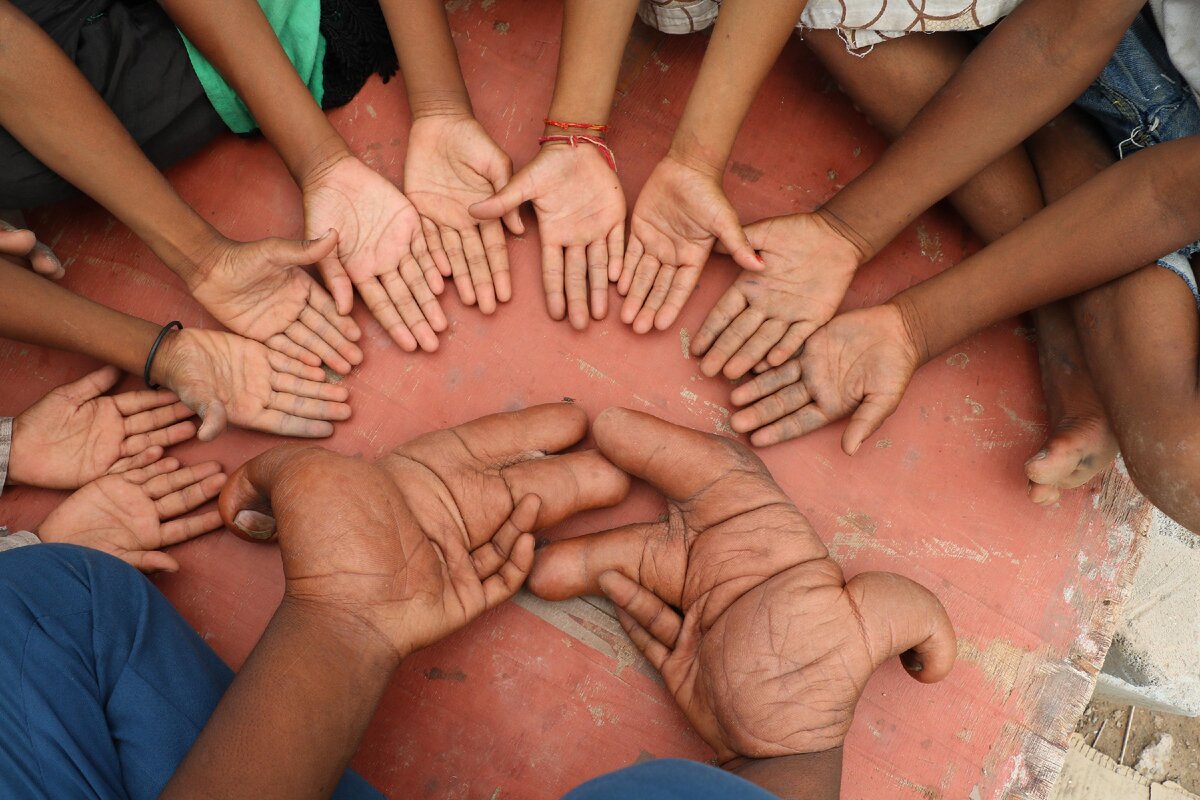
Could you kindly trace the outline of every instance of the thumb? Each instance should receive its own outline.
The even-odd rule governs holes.
[[[510,160],[497,158],[492,160],[488,165],[484,175],[497,193],[502,192],[512,179],[512,169]],[[502,219],[505,226],[512,234],[521,235],[525,232],[525,227],[520,217],[519,202],[517,206],[502,215]]]
[[[106,366],[87,374],[74,382],[60,386],[60,391],[76,405],[80,405],[101,395],[113,387],[118,381],[122,372],[114,366]]]
[[[202,418],[202,423],[196,435],[197,440],[206,442],[213,440],[224,431],[227,425],[227,413],[223,403],[215,399],[207,403],[203,403],[193,409]]]
[[[755,250],[760,250],[765,247],[769,231],[775,218],[766,218],[743,226],[743,232],[746,239]],[[713,250],[719,253],[729,255],[731,250],[719,240]]]
[[[144,573],[165,572],[174,573],[179,571],[180,565],[175,558],[161,551],[129,551],[121,555],[120,558]]]
[[[905,668],[914,679],[924,683],[934,683],[946,677],[951,670],[957,654],[956,637],[949,617],[937,597],[923,586],[907,578],[889,572],[867,572],[856,576],[847,583],[846,590],[857,607],[867,644],[876,668],[891,657],[899,655]]]
[[[732,213],[726,218],[719,220],[716,231],[717,238],[724,251],[728,253],[738,265],[744,269],[752,271],[763,271],[764,263],[749,240],[745,231]]]
[[[349,277],[336,253],[331,253],[317,262],[317,267],[326,288],[335,301],[337,313],[344,317],[349,315],[353,306],[353,285]]]
[[[334,252],[338,243],[337,231],[331,228],[317,238],[306,240],[295,240],[276,238],[267,240],[263,243],[270,243],[270,258],[279,266],[307,265],[317,263]]]
[[[667,529],[663,523],[642,523],[563,540],[551,544],[538,552],[527,585],[532,593],[545,600],[559,600],[582,595],[602,595],[599,577],[607,571],[615,571],[646,588],[670,604],[680,606],[687,563],[687,553],[681,537],[666,538]]]
[[[37,244],[37,238],[31,230],[11,228],[13,229],[0,229],[0,254],[11,255],[21,257],[28,257]]]
[[[271,504],[272,493],[277,482],[283,475],[289,462],[300,452],[317,449],[309,445],[297,444],[288,444],[275,447],[242,464],[228,479],[218,499],[218,509],[225,525],[244,538],[261,541],[273,538],[276,532],[276,523]]]
[[[899,403],[900,397],[895,395],[868,394],[853,414],[843,434],[842,446],[847,455],[854,455],[866,439],[877,431],[883,423],[895,410]]]
[[[483,221],[500,218],[517,210],[522,203],[532,199],[532,183],[524,173],[519,173],[493,196],[470,206],[467,211],[477,220]]]

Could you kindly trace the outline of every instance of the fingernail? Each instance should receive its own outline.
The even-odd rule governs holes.
[[[262,540],[269,539],[274,535],[276,523],[274,517],[251,510],[243,510],[238,512],[234,519],[234,525],[241,531],[252,538]]]
[[[1028,464],[1045,459],[1048,455],[1048,451],[1044,448],[1024,463]]]
[[[921,672],[923,669],[923,664],[918,661],[912,661],[904,665],[907,670],[911,672]]]
[[[765,260],[761,254],[755,252],[755,256],[757,260],[761,263],[765,264]]]

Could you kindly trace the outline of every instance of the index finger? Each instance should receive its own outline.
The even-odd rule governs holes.
[[[480,418],[449,429],[475,457],[485,462],[507,466],[568,448],[582,439],[587,433],[587,415],[577,406],[567,403],[551,403],[527,408],[519,411],[495,414]],[[419,449],[432,438],[447,432],[437,431],[394,448],[399,453]]]

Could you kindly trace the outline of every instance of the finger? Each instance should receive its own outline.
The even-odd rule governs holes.
[[[335,253],[317,262],[317,267],[326,288],[334,300],[338,314],[347,315],[351,312],[353,305],[353,285],[349,277]]]
[[[155,502],[155,507],[160,519],[165,520],[176,518],[192,511],[218,496],[228,477],[222,473],[210,476],[202,480],[184,487],[163,497]]]
[[[872,394],[867,396],[853,413],[842,437],[843,450],[849,455],[854,455],[866,439],[877,431],[883,423],[895,410],[899,402],[899,396]]]
[[[482,581],[486,609],[490,609],[511,598],[525,582],[534,562],[534,539],[531,533],[538,515],[539,498],[534,494],[521,499],[511,515],[493,539],[493,544],[498,537],[509,543],[502,548],[494,546],[493,555],[503,555],[498,565]],[[476,562],[477,572],[480,565]]]
[[[435,292],[428,282],[426,274],[422,272],[419,265],[411,258],[403,256],[400,265],[400,276],[420,310],[421,316],[435,332],[445,331],[448,323]],[[384,280],[385,289],[394,284],[386,274]],[[437,348],[436,335],[432,335],[432,350]],[[418,342],[422,337],[418,336]]]
[[[264,343],[271,350],[280,352],[286,356],[313,367],[320,367],[322,361],[319,356],[302,347],[283,333],[270,336]]]
[[[163,524],[160,528],[162,540],[161,546],[169,546],[183,542],[218,529],[223,526],[219,511],[211,510],[200,514],[182,517]]]
[[[172,457],[167,457],[152,463],[144,467],[127,471],[122,474],[123,479],[134,485],[142,485],[154,477],[178,470],[180,466],[178,460]]]
[[[327,229],[324,233],[314,239],[304,240],[274,239],[271,243],[272,260],[279,267],[314,264],[335,255],[339,237],[333,229]]]
[[[692,338],[691,353],[695,356],[702,356],[706,354],[717,339],[733,320],[747,308],[748,304],[743,293],[735,285],[729,287],[709,312],[698,331]]]
[[[120,474],[147,466],[159,460],[164,455],[164,449],[160,446],[150,446],[130,456],[120,459],[108,470],[107,474]]]
[[[813,402],[803,406],[793,413],[759,429],[751,435],[751,443],[756,447],[767,447],[811,433],[833,422],[836,418],[827,414]]]
[[[167,395],[169,405],[162,405],[131,415],[124,416],[124,431],[127,436],[144,433],[166,427],[182,420],[186,420],[194,415],[193,411],[181,402],[178,402],[172,393],[148,392],[147,394]]]
[[[174,392],[167,390],[137,390],[114,395],[113,400],[118,410],[124,417],[129,418],[142,413],[177,403],[179,399]],[[188,412],[189,417],[192,412]]]
[[[509,559],[514,546],[523,533],[529,533],[536,529],[537,511],[536,506],[540,506],[540,498],[535,495],[528,495],[520,500],[510,516],[489,540],[475,548],[470,554],[478,579],[482,581],[497,573]],[[533,507],[532,514],[529,507]]]
[[[726,378],[733,380],[742,377],[764,358],[771,349],[782,339],[789,329],[789,324],[781,320],[768,319],[758,329],[726,363],[723,372]]]
[[[253,540],[264,540],[274,537],[276,530],[271,508],[271,496],[276,483],[288,474],[293,461],[309,454],[326,452],[311,445],[291,443],[274,447],[244,463],[230,475],[218,501],[218,508],[223,522],[233,531]]]
[[[503,227],[499,224],[492,222],[483,222],[479,227],[480,233],[487,257],[496,299],[500,303],[507,303],[512,297],[510,265]]]
[[[1059,501],[1062,493],[1060,488],[1056,485],[1050,484],[1039,484],[1032,481],[1027,481],[1027,492],[1031,501],[1038,505],[1045,506],[1050,506]]]
[[[431,321],[427,319],[414,295],[410,286],[400,274],[390,273],[381,277],[381,283],[401,317],[405,326],[409,329],[418,345],[427,352],[435,351],[438,347],[438,340]],[[411,259],[404,259],[410,274],[415,268]],[[425,286],[426,297],[432,299],[432,295]],[[441,318],[444,327],[445,319],[443,314]]]
[[[285,331],[286,335],[298,344],[317,355],[322,361],[339,374],[348,374],[354,365],[362,360],[362,351],[347,339],[336,327],[314,309],[305,306],[297,321],[292,323]]]
[[[445,290],[445,284],[439,269],[431,256],[422,228],[414,231],[410,246],[410,252],[421,274],[421,281],[433,295],[439,295]]]
[[[512,164],[510,158],[506,157],[491,159],[481,174],[492,184],[494,191],[499,192],[505,188],[512,179]],[[525,228],[520,216],[519,208],[515,208],[502,215],[504,225],[509,231],[518,236],[524,234]]]
[[[517,210],[522,203],[532,199],[533,193],[533,183],[524,172],[519,173],[492,197],[474,204],[468,208],[468,213],[478,221],[498,219]]]
[[[775,367],[781,365],[798,352],[808,337],[814,332],[815,328],[811,323],[805,322],[792,323],[785,335],[771,350],[767,356],[766,363],[768,367]]]
[[[332,423],[328,421],[311,419],[286,413],[280,410],[267,408],[257,414],[242,427],[283,436],[289,436],[301,438],[328,438],[334,431]]]
[[[638,316],[657,278],[660,268],[660,262],[655,258],[647,254],[640,259],[629,283],[621,311],[622,322],[632,325]],[[628,257],[625,265],[628,270]],[[625,281],[624,273],[621,282]]]
[[[212,441],[224,431],[228,423],[228,415],[223,403],[218,400],[213,400],[204,407],[197,410],[202,422],[196,436],[198,440],[203,442]]]
[[[589,291],[589,296],[592,318],[596,320],[603,320],[607,314],[609,258],[606,241],[596,241],[588,245],[586,249],[586,256]]]
[[[607,237],[606,246],[608,257],[608,279],[611,284],[620,280],[624,259],[625,232],[623,222],[614,227]]]
[[[631,234],[627,248],[624,253],[622,260],[622,270],[618,280],[618,292],[622,297],[626,296],[632,284],[637,268],[640,263],[645,252],[644,246],[638,237]]]
[[[662,643],[657,640],[627,612],[618,605],[615,610],[617,620],[632,642],[655,669],[661,671],[670,655],[670,651]]]
[[[869,572],[860,574],[848,581],[845,590],[854,601],[875,666],[898,654],[906,670],[915,679],[924,683],[935,683],[948,675],[956,658],[957,646],[953,626],[942,604],[928,589],[902,576],[883,572]]]
[[[760,273],[764,268],[764,262],[751,244],[744,230],[733,213],[731,208],[730,214],[719,217],[714,231],[719,241],[741,268]]]
[[[307,365],[280,352],[270,351],[268,355],[268,362],[273,370],[310,380],[321,382],[325,381],[326,377],[325,373],[318,367]]]
[[[343,375],[349,374],[353,366],[343,358],[316,333],[303,323],[303,311],[300,320],[290,323],[283,334],[298,346],[303,349],[304,353],[314,355],[316,360],[306,357],[300,357],[301,361],[310,366],[318,366],[322,363],[326,364],[337,373]]]
[[[633,323],[633,330],[637,333],[648,333],[654,326],[655,318],[667,295],[678,270],[673,265],[661,264],[651,289],[641,309],[638,313]]]
[[[588,318],[587,259],[584,247],[579,245],[567,247],[565,253],[565,286],[567,313],[571,326],[577,330],[586,330]]]
[[[458,293],[464,304],[469,305],[475,305],[478,301],[466,259],[461,238],[458,232],[451,228],[447,227],[439,229],[445,251],[451,267],[451,272]]]
[[[340,421],[348,419],[351,415],[351,409],[349,405],[344,403],[325,401],[283,392],[272,392],[271,397],[266,407],[296,417],[312,420]]]
[[[628,493],[630,482],[629,477],[595,450],[527,460],[502,469],[501,474],[512,495],[518,497],[536,493],[542,498],[536,528],[544,528],[557,524],[582,511],[613,506],[622,501]]]
[[[342,338],[327,338],[327,341],[341,352],[346,359],[356,364],[361,362],[362,353],[353,343],[361,339],[361,330],[353,318],[338,313],[337,308],[332,298],[314,282],[311,287],[308,299],[308,306],[322,317]]]
[[[811,401],[811,397],[804,383],[798,380],[784,386],[774,393],[760,400],[752,406],[735,412],[730,421],[735,431],[741,433],[756,429],[781,419],[799,410]]]
[[[427,248],[439,272],[445,277],[449,277],[453,274],[451,264],[445,251],[436,223],[422,215],[421,222]],[[464,298],[463,303],[469,304]]]
[[[542,599],[557,601],[576,596],[602,594],[599,576],[610,571],[616,571],[674,605],[680,605],[687,558],[686,548],[681,537],[667,537],[665,523],[638,523],[611,530],[556,541],[538,551],[528,583],[529,590]]]
[[[731,400],[735,405],[744,406],[752,403],[777,391],[784,386],[797,382],[800,378],[801,372],[800,361],[794,358],[781,366],[758,375],[754,379],[735,388],[731,394]]]
[[[170,472],[157,475],[146,481],[142,486],[143,490],[147,496],[154,500],[158,500],[171,493],[200,482],[209,477],[221,473],[221,465],[215,461],[209,461],[197,465],[182,467]]]
[[[686,302],[690,297],[698,283],[703,268],[695,267],[680,268],[675,274],[660,308],[654,316],[654,326],[658,331],[666,330],[674,323]]]
[[[576,405],[568,403],[552,403],[535,406],[514,412],[494,414],[471,421],[451,429],[453,435],[469,449],[472,455],[492,468],[510,467],[519,461],[533,459],[568,448],[580,441],[588,431],[588,416]],[[436,433],[426,437],[420,437],[398,448],[395,452],[406,453],[428,446],[441,450],[443,439]]]
[[[372,314],[397,345],[407,352],[417,351],[418,345],[412,333],[405,324],[393,301],[378,279],[372,278],[357,285],[357,289]],[[407,294],[407,287],[402,290]]]
[[[762,314],[752,308],[748,308],[736,317],[724,330],[705,356],[700,365],[701,372],[710,378],[717,375],[730,359],[757,330],[762,322]]]
[[[615,407],[607,409],[598,416],[593,425],[592,432],[601,453],[617,467],[632,475],[643,479],[666,496],[677,499],[687,499],[709,486],[732,468],[765,471],[758,459],[745,447],[727,438],[703,433],[684,426],[679,426],[645,413]]]
[[[58,392],[76,405],[80,405],[101,395],[116,385],[121,376],[121,372],[118,368],[111,366],[106,366],[87,374],[77,380],[59,387]]]
[[[177,560],[171,556],[160,551],[126,551],[120,555],[120,559],[142,572],[147,573],[165,572],[170,573],[178,572],[180,567]]]
[[[325,382],[307,380],[283,373],[273,372],[270,377],[271,388],[276,391],[304,397],[341,403],[348,398],[349,393],[346,387]]]
[[[154,447],[163,448],[175,445],[195,437],[198,431],[197,425],[190,421],[185,421],[146,433],[127,437],[122,444],[120,452],[123,457],[135,456],[148,448]]]
[[[683,619],[660,598],[618,572],[611,571],[602,574],[599,579],[600,586],[606,596],[658,644],[666,650],[673,649],[682,629]],[[639,643],[639,649],[646,651]]]
[[[5,223],[0,230],[0,254],[16,256],[22,258],[27,258],[31,253],[37,242],[35,234],[31,230],[15,228]]]
[[[65,270],[61,262],[48,246],[40,242],[36,242],[33,248],[29,251],[28,258],[35,272],[44,276],[54,279],[59,279],[65,276]]]
[[[489,254],[485,249],[477,228],[470,228],[459,231],[466,260],[470,280],[474,288],[478,306],[481,312],[486,315],[494,312],[496,307],[496,293],[492,283],[492,275],[489,263]]]
[[[567,306],[564,291],[564,256],[562,248],[556,245],[542,245],[542,276],[547,309],[551,318],[560,322],[566,316]]]

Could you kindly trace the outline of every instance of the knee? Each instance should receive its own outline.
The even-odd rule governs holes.
[[[1132,441],[1122,443],[1122,451],[1126,466],[1133,483],[1146,498],[1168,516],[1191,531],[1200,533],[1200,433],[1190,433],[1183,436],[1174,437],[1167,435],[1153,438],[1149,435],[1130,437]]]
[[[0,618],[11,620],[27,617],[33,619],[67,613],[92,611],[98,607],[129,606],[142,600],[151,586],[135,569],[113,557],[95,550],[64,544],[38,544],[0,553]]]

